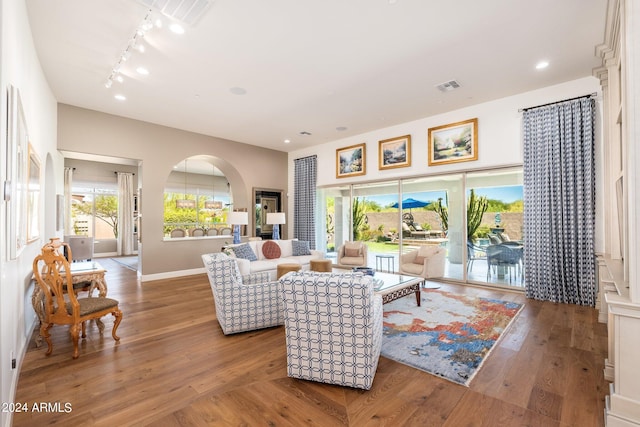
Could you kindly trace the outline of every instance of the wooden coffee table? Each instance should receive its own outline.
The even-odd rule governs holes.
[[[421,306],[421,300],[420,285],[424,280],[424,278],[400,274],[376,272],[373,277],[374,281],[374,289],[375,293],[382,295],[383,300],[383,304],[385,304],[415,292],[417,305]]]

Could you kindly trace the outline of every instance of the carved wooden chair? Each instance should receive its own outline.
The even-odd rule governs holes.
[[[102,335],[104,326],[100,320],[103,315],[112,314],[115,318],[112,333],[113,340],[119,341],[116,331],[122,319],[122,313],[118,306],[119,302],[114,299],[103,297],[78,298],[73,289],[71,271],[68,261],[58,250],[59,246],[53,243],[46,243],[42,249],[42,253],[33,260],[33,271],[36,282],[44,295],[44,319],[40,328],[40,334],[46,341],[48,345],[47,355],[52,354],[53,346],[48,330],[55,324],[69,325],[74,347],[73,359],[79,356],[78,345],[80,327],[82,331],[82,338],[86,337],[85,321],[95,319]]]

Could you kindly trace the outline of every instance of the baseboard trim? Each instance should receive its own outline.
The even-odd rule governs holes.
[[[159,280],[168,279],[186,276],[196,275],[200,274],[204,274],[207,272],[203,266],[202,268],[183,270],[173,271],[161,273],[141,275],[140,278],[141,282],[145,282]]]

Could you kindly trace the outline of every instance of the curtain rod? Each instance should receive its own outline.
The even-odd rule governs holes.
[[[314,158],[318,156],[316,155],[312,155],[308,156],[300,158],[294,159],[295,160],[301,160],[309,158]]]
[[[116,174],[120,173],[129,173],[131,172],[124,172],[114,171],[114,174],[118,175]],[[133,175],[135,175],[135,173],[131,173]]]
[[[543,107],[556,104],[575,100],[588,97],[594,98],[598,95],[596,94],[598,93],[594,92],[592,94],[575,97],[559,101],[553,102],[548,103],[536,106],[526,108],[522,108],[517,111],[520,112],[527,111],[531,109]]]

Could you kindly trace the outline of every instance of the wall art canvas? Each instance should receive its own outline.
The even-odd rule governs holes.
[[[342,148],[336,150],[336,178],[340,178],[363,175],[366,173],[366,145],[365,143]]]
[[[460,162],[473,161],[478,159],[478,148],[477,131],[478,123],[477,118],[464,121],[431,128],[428,131],[428,166],[455,163]]]
[[[411,136],[408,135],[379,141],[379,170],[406,167],[411,166]]]

